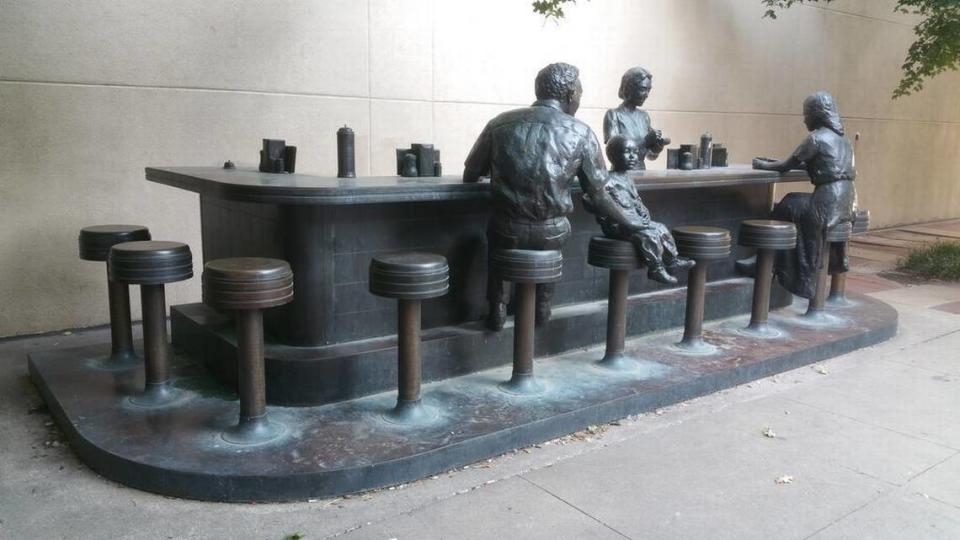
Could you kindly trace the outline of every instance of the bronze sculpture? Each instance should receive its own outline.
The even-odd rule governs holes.
[[[804,122],[810,134],[788,158],[780,161],[767,158],[754,158],[752,168],[784,172],[797,168],[805,168],[815,188],[813,193],[789,193],[773,208],[772,219],[794,222],[797,226],[797,249],[779,252],[775,268],[776,276],[782,285],[796,295],[810,299],[815,296],[817,285],[817,274],[821,264],[822,247],[826,240],[827,230],[839,224],[853,221],[856,196],[854,181],[856,174],[853,164],[853,146],[844,135],[844,128],[834,99],[831,94],[820,90],[804,100]],[[847,270],[847,259],[844,244],[832,246],[833,254],[830,258],[831,272],[843,272]]]
[[[569,187],[577,177],[585,193],[590,196],[595,212],[617,223],[628,225],[632,220],[612,199],[604,188],[608,180],[597,138],[586,124],[573,117],[579,107],[582,90],[578,68],[564,63],[554,63],[540,70],[535,79],[536,100],[531,106],[504,112],[490,121],[479,136],[465,161],[464,182],[477,182],[489,174],[492,190],[493,215],[486,230],[490,249],[558,250],[570,235],[570,225],[567,216],[575,210]],[[506,318],[507,292],[501,279],[492,272],[488,272],[487,299],[490,305],[487,321],[488,328],[500,330]],[[552,283],[537,284],[536,320],[541,324],[550,318],[550,304],[554,287]]]
[[[668,270],[691,268],[694,262],[679,255],[672,234],[666,226],[651,219],[649,211],[642,201],[632,180],[627,176],[627,171],[638,169],[637,165],[641,160],[642,151],[635,140],[617,134],[609,139],[606,149],[607,156],[611,163],[611,169],[608,182],[604,188],[614,202],[622,208],[625,213],[633,217],[633,221],[627,226],[611,221],[608,217],[598,214],[597,219],[605,235],[609,238],[629,241],[633,244],[648,270],[648,277],[665,284],[674,284],[678,282]],[[595,212],[590,196],[584,196],[584,203],[587,211]]]
[[[603,120],[604,144],[610,144],[610,140],[617,134],[635,140],[640,148],[641,156],[634,169],[645,170],[645,159],[655,160],[671,140],[663,137],[660,130],[652,129],[648,113],[640,108],[648,97],[652,87],[652,75],[643,67],[632,67],[623,74],[618,96],[623,100],[620,106],[608,110]]]

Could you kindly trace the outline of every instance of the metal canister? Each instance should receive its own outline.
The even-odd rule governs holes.
[[[352,129],[345,125],[341,128],[337,130],[338,171],[337,176],[340,178],[352,178],[356,177],[355,168],[355,142],[354,133]]]
[[[706,169],[711,168],[712,162],[712,136],[708,131],[700,137],[700,167]]]

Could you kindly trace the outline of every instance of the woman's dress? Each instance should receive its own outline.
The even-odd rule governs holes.
[[[789,193],[774,208],[772,214],[773,219],[793,222],[797,225],[797,249],[778,251],[775,267],[776,277],[785,288],[794,294],[809,299],[814,297],[817,284],[817,271],[820,266],[821,248],[826,239],[827,230],[840,223],[853,221],[856,197],[854,182],[853,151],[849,140],[828,128],[822,127],[812,131],[792,156],[803,163],[815,188],[813,193]],[[837,243],[831,246],[830,272],[846,271],[848,267],[845,245]]]

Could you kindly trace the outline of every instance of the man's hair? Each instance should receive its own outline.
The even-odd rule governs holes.
[[[622,77],[618,95],[620,99],[626,99],[626,96],[633,94],[635,89],[643,82],[647,80],[652,80],[652,74],[642,67],[637,66],[629,69],[624,73]]]
[[[549,99],[554,99],[564,102],[570,101],[576,90],[576,86],[579,76],[579,70],[575,66],[565,63],[552,63],[540,70],[535,78],[535,92],[538,100]]]
[[[623,152],[627,145],[632,139],[626,137],[618,134],[609,139],[606,145],[606,155],[610,163],[612,168],[616,169],[616,165],[623,160]]]

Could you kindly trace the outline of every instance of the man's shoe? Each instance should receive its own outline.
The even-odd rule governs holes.
[[[538,302],[536,306],[535,315],[535,326],[541,326],[550,320],[552,313],[551,304],[548,302],[543,302],[545,303]]]
[[[486,321],[487,328],[493,331],[501,331],[504,325],[507,317],[506,303],[498,302],[491,302],[489,312]]]
[[[663,265],[652,268],[648,271],[648,277],[658,282],[671,285],[677,283],[677,279],[668,273]]]

